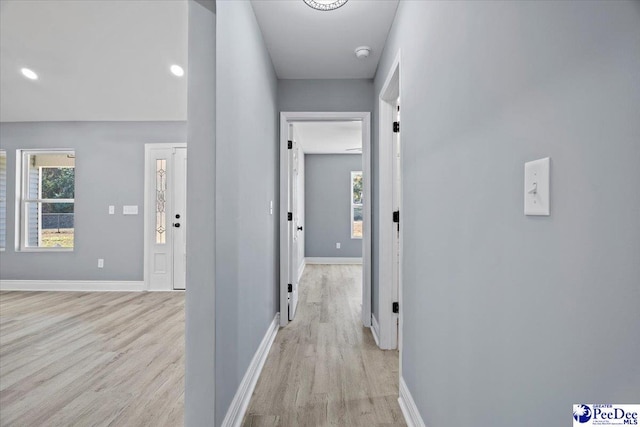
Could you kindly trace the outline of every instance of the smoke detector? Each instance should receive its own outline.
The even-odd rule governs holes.
[[[371,51],[371,48],[367,46],[360,46],[355,49],[355,54],[358,59],[364,59],[368,57]]]

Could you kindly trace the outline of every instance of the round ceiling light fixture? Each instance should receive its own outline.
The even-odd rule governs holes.
[[[370,54],[371,50],[371,48],[367,46],[360,46],[355,49],[355,54],[358,59],[363,59],[367,58]]]
[[[348,0],[303,0],[308,6],[314,9],[324,11],[329,11],[337,9],[346,4]]]
[[[20,70],[24,77],[25,77],[31,80],[36,80],[38,79],[38,75],[32,70],[27,68],[23,68]]]
[[[171,73],[178,77],[182,77],[184,75],[184,71],[182,67],[178,65],[174,64],[175,65],[171,65],[170,69]]]

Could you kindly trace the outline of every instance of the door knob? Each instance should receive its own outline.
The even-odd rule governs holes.
[[[303,229],[303,227],[302,226],[298,226],[297,229],[297,230],[302,231]]]
[[[180,227],[180,223],[174,223],[173,225],[174,227],[179,228]]]

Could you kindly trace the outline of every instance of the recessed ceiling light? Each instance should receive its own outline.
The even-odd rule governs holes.
[[[344,5],[348,0],[303,0],[308,6],[314,9],[324,11],[328,11],[337,9]]]
[[[184,75],[184,71],[183,68],[178,65],[174,65],[171,65],[170,69],[171,73],[175,75],[176,76],[181,77]]]
[[[38,79],[38,75],[32,70],[27,68],[22,68],[21,71],[22,75],[31,80],[36,80]]]

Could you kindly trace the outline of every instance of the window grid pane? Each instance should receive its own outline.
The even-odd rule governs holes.
[[[35,201],[36,202],[26,202],[25,207],[27,215],[26,233],[27,231],[26,246],[32,248],[74,248],[74,203],[55,203]]]

